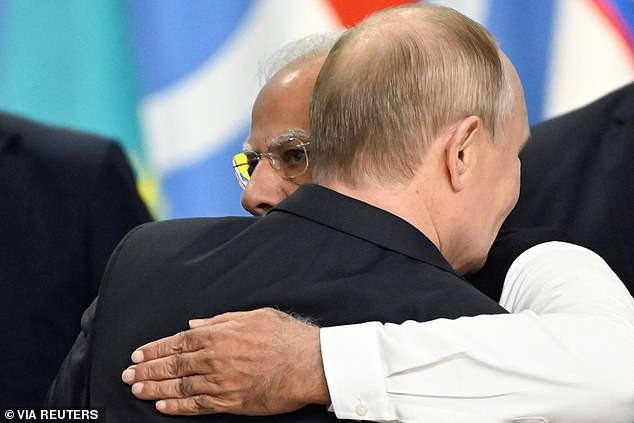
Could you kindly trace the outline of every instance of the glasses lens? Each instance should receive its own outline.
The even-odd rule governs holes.
[[[244,152],[234,155],[233,160],[233,167],[237,178],[240,185],[244,188],[250,178],[252,172],[249,168],[249,158]]]
[[[254,152],[250,151],[247,151],[234,155],[233,160],[233,167],[237,178],[240,185],[244,188],[251,177],[260,159],[261,154]]]
[[[293,179],[305,173],[308,168],[308,153],[306,147],[309,142],[302,142],[296,138],[291,138],[288,143],[285,143],[270,149],[272,159],[273,157],[272,164],[281,174],[285,179]]]
[[[260,154],[250,151],[244,151],[233,156],[233,169],[236,173],[236,176],[240,185],[244,188],[251,177],[255,168],[260,160]]]

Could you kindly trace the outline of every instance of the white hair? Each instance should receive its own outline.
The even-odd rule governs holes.
[[[281,48],[260,64],[258,73],[260,81],[262,85],[266,84],[269,80],[279,72],[288,66],[296,62],[327,55],[336,42],[345,31],[343,30],[329,32],[312,34],[286,44]]]

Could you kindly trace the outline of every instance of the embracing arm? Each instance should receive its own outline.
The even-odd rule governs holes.
[[[225,313],[210,319],[189,322],[192,329],[145,345],[134,352],[131,359],[139,364],[124,371],[122,377],[124,383],[134,383],[131,390],[139,399],[163,399],[155,404],[158,410],[167,414],[183,414],[187,415],[224,412],[247,415],[269,415],[291,412],[311,403],[329,404],[329,400],[319,345],[319,328],[303,322],[275,309],[266,308],[248,312]]]
[[[634,301],[622,284],[600,257],[584,248],[564,243],[546,243],[528,250],[516,260],[509,270],[500,303],[515,314],[441,320],[423,323],[407,322],[401,325],[369,323],[346,327],[325,328],[321,330],[321,349],[333,406],[339,418],[371,419],[381,421],[405,419],[412,416],[447,416],[459,422],[479,415],[500,418],[543,416],[549,421],[566,422],[628,422],[634,418],[634,366]]]
[[[405,420],[443,417],[452,421],[474,421],[478,415],[489,420],[542,415],[551,422],[584,421],[625,422],[634,418],[634,361],[634,300],[602,259],[585,248],[563,243],[546,243],[526,251],[510,266],[500,304],[517,314],[468,317],[452,320],[441,319],[425,323],[407,322],[401,325],[372,323],[320,329],[321,344],[306,341],[315,337],[315,329],[294,320],[297,333],[313,333],[299,341],[295,332],[287,336],[283,325],[273,322],[277,311],[264,310],[217,317],[191,331],[149,344],[138,350],[134,378],[126,378],[129,383],[143,381],[132,390],[141,399],[165,399],[158,402],[161,411],[171,414],[194,414],[206,412],[244,413],[245,404],[253,404],[255,395],[265,407],[249,408],[249,414],[272,414],[330,398],[337,417],[381,421]],[[319,396],[300,385],[322,386],[320,372],[307,372],[297,364],[296,349],[303,346],[314,352],[320,348],[328,389],[323,387]],[[217,341],[222,338],[237,340],[241,337],[258,339],[260,347],[249,350],[244,340],[233,344]],[[319,354],[306,354],[303,360],[306,368],[321,367]],[[255,377],[267,377],[268,390],[257,390],[247,382]],[[261,363],[250,368],[240,368],[229,360],[236,355],[244,362]],[[222,401],[228,389],[236,399],[230,404]],[[287,392],[283,380],[295,380],[294,386]],[[214,355],[199,358],[212,344]],[[294,400],[290,409],[283,399],[287,395]],[[226,383],[222,390],[216,382],[223,377]],[[313,396],[300,397],[303,388]],[[241,322],[229,328],[226,322]],[[272,324],[265,330],[261,325],[267,322]],[[195,359],[188,351],[199,352]],[[273,390],[277,395],[268,397]]]

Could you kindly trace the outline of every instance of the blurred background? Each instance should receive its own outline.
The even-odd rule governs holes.
[[[118,140],[125,148],[137,173],[140,191],[157,218],[245,214],[239,203],[240,190],[231,168],[231,156],[240,150],[249,128],[250,109],[259,88],[258,67],[264,59],[287,42],[312,33],[350,26],[374,10],[405,1],[385,0],[0,0],[0,108],[51,124],[95,132]],[[485,25],[498,38],[504,51],[514,62],[523,80],[531,124],[580,106],[634,79],[634,19],[631,0],[450,0],[433,2],[452,6]]]

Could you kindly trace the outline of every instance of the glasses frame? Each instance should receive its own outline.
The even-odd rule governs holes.
[[[295,135],[284,135],[266,144],[268,148],[277,148],[285,146],[294,141],[299,141],[293,147],[297,149],[302,148],[305,159],[305,164],[301,170],[292,174],[285,173],[283,167],[282,160],[279,153],[270,151],[263,153],[256,152],[251,150],[246,150],[233,156],[232,165],[237,179],[241,187],[244,189],[251,177],[251,174],[255,169],[263,157],[267,158],[272,168],[275,169],[282,178],[297,183],[296,178],[306,173],[309,167],[309,155],[307,147],[310,143],[306,138]],[[250,174],[248,170],[250,165],[255,160],[257,163],[253,166],[253,170]]]

